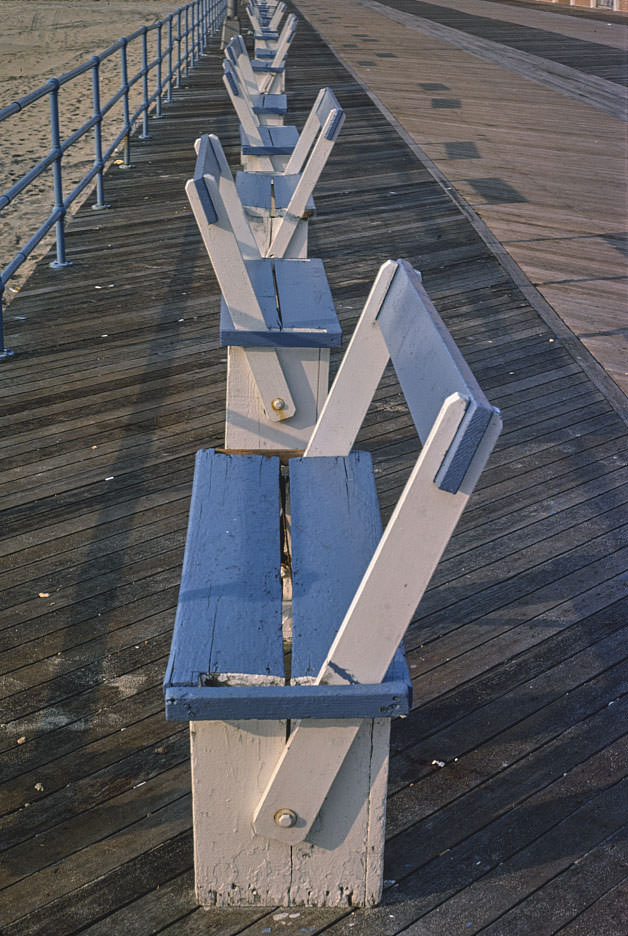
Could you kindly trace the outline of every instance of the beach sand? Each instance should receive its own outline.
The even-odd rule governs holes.
[[[166,0],[0,0],[2,27],[0,34],[0,109],[43,85],[52,77],[59,77],[108,48],[120,38],[173,12],[179,4]],[[50,150],[49,105],[47,96],[23,111],[0,123],[0,193],[4,192],[43,158]],[[0,214],[0,270],[4,268],[49,214],[53,204],[51,171],[47,171]],[[62,88],[59,95],[62,139],[66,138],[88,119],[92,112],[91,74],[87,73]],[[94,162],[93,137],[91,131],[66,153],[63,160],[64,195],[68,193]],[[107,102],[120,86],[120,61],[117,52],[108,63],[103,63],[101,74],[101,103]],[[50,234],[11,280],[4,298],[9,302],[25,280],[33,265],[50,247],[54,234]],[[121,109],[118,105],[103,128],[105,147],[121,128]],[[129,77],[141,66],[141,41],[135,41],[129,48]],[[149,60],[154,56],[156,31],[149,34]],[[132,97],[132,111],[140,104],[139,89]],[[152,78],[149,91],[155,90]]]

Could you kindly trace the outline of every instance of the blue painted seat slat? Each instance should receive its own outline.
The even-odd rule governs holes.
[[[275,214],[287,209],[300,178],[300,174],[280,175],[268,175],[261,173],[239,171],[236,175],[236,187],[242,205],[246,207],[262,209],[270,212],[272,208]],[[311,195],[306,206],[306,212],[309,217],[316,212],[314,200]]]
[[[256,114],[268,114],[285,115],[287,111],[287,98],[285,94],[279,93],[267,93],[260,94],[254,102],[253,109]]]
[[[274,314],[262,310],[269,330],[253,329],[236,329],[225,301],[221,301],[220,340],[221,346],[264,347],[340,347],[342,335],[322,261],[316,258],[280,260],[268,259],[247,262],[247,269],[254,271],[255,292],[259,295],[257,282],[264,283],[269,310],[271,301],[269,290],[273,283],[273,304],[277,295],[279,303],[279,310],[274,305]]]
[[[261,125],[258,129],[262,143],[258,144],[251,141],[244,128],[240,125],[240,135],[242,154],[258,156],[290,155],[298,142],[299,136],[297,128],[291,125],[274,127]]]
[[[268,62],[262,59],[251,59],[251,65],[254,72],[267,72],[276,74],[280,74],[284,72],[286,66],[273,66]]]
[[[239,198],[243,207],[257,208],[270,213],[272,207],[273,177],[262,173],[237,171],[235,183]]]
[[[382,528],[370,453],[354,450],[348,457],[292,458],[290,462],[291,535],[293,554],[292,568],[293,582],[292,594],[293,638],[291,673],[293,680],[317,675],[382,534]]]
[[[207,681],[215,683],[231,674],[244,674],[237,682],[246,682],[247,675],[263,674],[267,681],[281,684],[285,680],[281,616],[279,459],[256,456],[231,456],[209,450],[197,452],[182,578],[170,657],[164,683],[165,690],[176,687],[197,687]]]

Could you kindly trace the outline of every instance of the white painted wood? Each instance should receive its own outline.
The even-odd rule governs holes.
[[[253,834],[250,821],[255,803],[268,779],[268,772],[285,746],[285,721],[191,722],[191,745],[196,895],[202,906],[258,905],[309,906],[373,906],[381,896],[383,846],[390,719],[364,720],[307,841],[294,847]]]
[[[307,118],[296,145],[286,166],[286,174],[297,174],[302,172],[305,162],[316,137],[320,129],[321,124],[327,117],[332,105],[322,119],[319,114],[319,110],[328,89],[321,88]]]
[[[265,315],[260,302],[263,298],[263,293],[258,284],[253,282],[251,271],[245,260],[262,259],[241,206],[232,176],[218,139],[206,135],[200,140],[198,158],[204,168],[210,163],[210,156],[214,156],[217,176],[206,174],[186,182],[186,193],[236,329],[265,328],[270,314]],[[295,412],[295,403],[277,356],[272,350],[261,360],[255,351],[246,350],[245,356],[268,420],[276,422],[291,418]],[[208,220],[204,200],[204,189],[209,195],[218,223]],[[279,411],[272,408],[272,401],[278,398],[284,399],[285,407]],[[274,287],[270,284],[268,302],[275,309]]]
[[[258,115],[254,113],[251,98],[243,93],[237,72],[227,60],[223,64],[223,83],[239,121],[251,143],[261,147],[263,141],[260,132],[261,121]]]
[[[448,399],[422,451],[316,681],[327,684],[340,684],[351,681],[369,683],[381,682],[416,608],[418,603],[468,498],[464,493],[453,495],[437,489],[432,481],[464,416],[466,401],[457,395]],[[254,826],[256,833],[294,844],[306,837],[360,724],[348,720],[345,724],[327,723],[328,730],[324,736],[314,732],[309,721],[301,721],[292,731],[287,745],[255,814]],[[272,821],[279,804],[295,811],[300,821],[291,828],[281,829]],[[298,775],[310,777],[307,787],[297,782]]]
[[[269,22],[268,28],[272,30],[278,30],[280,22],[284,14],[286,7],[285,3],[281,2],[276,5],[276,6]]]
[[[386,804],[390,719],[364,720],[307,840],[292,848],[293,875],[290,893],[291,903],[305,903],[317,906],[372,906],[380,901],[383,875],[383,838]]]
[[[251,827],[251,814],[270,769],[285,746],[286,722],[256,720],[237,722],[198,721],[190,723],[194,838],[194,858],[197,900],[202,906],[263,905],[289,904],[290,900],[291,848],[255,835]]]
[[[255,56],[264,57],[264,54],[274,53],[281,42],[286,40],[294,23],[296,22],[296,17],[293,13],[286,19],[280,33],[278,33],[280,21],[283,15],[283,9],[277,17],[277,9],[276,9],[267,26],[256,32],[255,39]]]
[[[270,71],[258,72],[258,86],[261,93],[285,93],[285,67],[276,72]]]
[[[259,249],[263,256],[270,257],[270,248],[273,236],[282,222],[283,215],[275,216],[261,211],[256,213],[254,208],[251,213],[247,212],[249,223]],[[298,219],[299,223],[295,227],[290,239],[281,255],[285,259],[307,259],[308,253],[308,224],[307,219]]]
[[[267,255],[275,257],[286,257],[295,255],[291,246],[299,228],[303,227],[308,210],[308,206],[315,186],[331,153],[344,118],[343,112],[333,107],[322,125],[303,169],[288,206],[273,232],[272,240]]]
[[[282,348],[275,352],[271,349],[246,349],[230,346],[228,350],[228,366],[225,435],[225,445],[228,450],[304,450],[327,395],[329,378],[329,349]],[[288,421],[269,423],[256,388],[255,380],[247,360],[245,350],[261,359],[270,353],[276,353],[281,367],[291,389],[296,414]]]
[[[252,68],[249,56],[241,36],[239,36],[230,43],[226,51],[226,56],[232,63],[236,69],[250,100],[254,100],[256,95],[260,93],[258,84],[258,80]]]
[[[290,158],[290,154],[272,155],[256,155],[243,153],[241,156],[241,164],[244,170],[248,172],[262,172],[267,174],[282,173],[286,171],[286,167]]]
[[[389,358],[387,346],[376,323],[377,316],[397,269],[396,263],[388,261],[381,267],[372,287],[321,414],[305,452],[306,456],[348,455],[353,446],[356,437]]]

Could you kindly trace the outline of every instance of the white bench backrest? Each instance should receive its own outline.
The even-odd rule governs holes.
[[[501,428],[500,414],[490,405],[423,288],[419,274],[404,261],[389,261],[381,268],[304,455],[348,455],[388,360],[392,361],[422,443],[421,453],[318,677],[319,681],[337,682],[339,671],[351,672],[358,682],[378,682],[382,679],[490,453]],[[367,646],[370,652],[359,660],[358,646]]]
[[[236,70],[247,92],[249,99],[253,100],[260,91],[242,36],[238,35],[232,39],[225,49],[225,58],[228,59]]]
[[[333,92],[328,88],[322,88],[319,92],[285,169],[285,174],[295,174],[302,172],[304,165],[317,136],[321,131],[332,111],[343,112]],[[338,120],[344,120],[344,117],[339,117]]]
[[[330,155],[336,140],[344,122],[344,113],[330,89],[323,89],[318,98],[325,103],[325,107],[319,107],[315,119],[324,118],[320,123],[298,182],[285,213],[275,231],[267,255],[275,257],[285,256],[300,219],[304,216],[308,202]],[[305,127],[295,149],[299,147],[305,131]],[[287,175],[292,156],[285,171]]]
[[[229,60],[225,59],[223,63],[223,83],[242,127],[252,143],[258,146],[262,146],[262,141],[259,128],[261,123],[258,116],[254,111],[251,98],[237,71]]]
[[[316,684],[332,685],[381,683],[502,427],[500,416],[486,399],[421,285],[420,277],[405,261],[387,262],[380,270],[304,457],[347,455],[389,358],[393,363],[424,446],[316,678]],[[359,729],[359,723],[330,723],[323,733],[306,720],[295,725],[253,816],[255,833],[296,845],[305,839]],[[288,802],[300,822],[288,830],[279,830],[273,820],[277,809]]]
[[[194,177],[186,182],[186,193],[228,309],[234,327],[239,330],[264,331],[281,326],[271,271],[261,257],[254,237],[246,219],[225,154],[217,137],[204,134],[196,143],[197,157]],[[268,417],[274,421],[290,418],[295,413],[295,404],[275,351],[246,348],[244,352]],[[280,412],[275,412],[271,401],[279,395],[286,404]]]
[[[278,68],[283,67],[291,44],[295,36],[297,25],[297,16],[291,13],[286,19],[278,40],[274,56],[271,62],[273,68]]]

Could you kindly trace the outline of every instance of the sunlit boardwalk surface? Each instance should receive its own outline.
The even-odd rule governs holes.
[[[166,933],[170,936],[329,933],[334,936],[461,933],[626,936],[626,668],[628,589],[628,440],[625,397],[511,264],[464,203],[451,198],[421,159],[303,17],[310,16],[346,59],[370,37],[372,8],[305,0],[288,72],[289,109],[300,126],[320,86],[333,87],[348,117],[316,195],[318,215],[311,225],[310,255],[323,257],[345,333],[349,335],[379,264],[388,257],[405,257],[422,271],[426,286],[492,402],[502,409],[506,429],[407,637],[415,695],[413,714],[394,725],[383,906],[371,911],[259,908],[204,911],[196,906],[193,889],[187,731],[164,720],[161,686],[176,603],[194,451],[223,441],[225,354],[218,346],[218,290],[182,189],[193,168],[193,138],[207,129],[218,134],[235,165],[238,129],[220,82],[220,56],[215,46],[185,84],[162,120],[151,122],[152,141],[135,147],[132,172],[115,171],[108,183],[109,213],[83,208],[69,228],[68,249],[75,266],[60,274],[42,264],[7,312],[7,333],[17,358],[2,368],[2,707],[0,927],[3,936]],[[359,440],[375,454],[383,511],[394,501],[417,448],[414,434],[393,376],[386,377]],[[396,43],[381,28],[357,69],[383,69],[418,95],[462,100],[443,61],[429,75],[421,35],[412,31],[412,54],[427,70],[414,78]],[[434,147],[477,141],[436,121],[464,108],[429,105],[431,124],[421,145],[437,163]],[[465,179],[508,178],[505,172],[461,169],[450,146],[450,177],[466,200]],[[481,214],[499,240],[493,215]],[[499,158],[487,145],[480,159]]]

